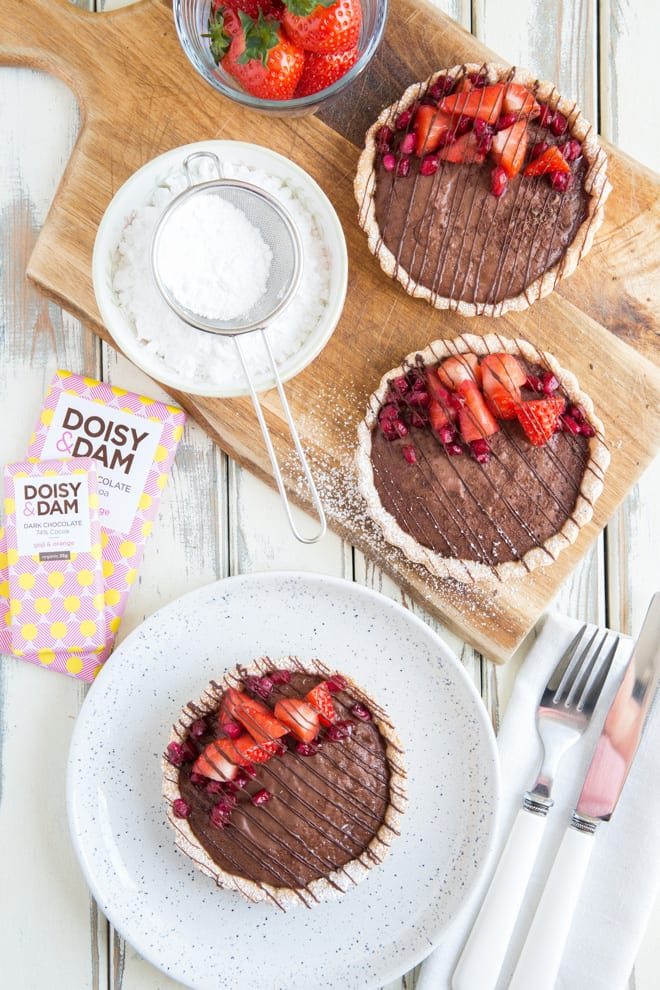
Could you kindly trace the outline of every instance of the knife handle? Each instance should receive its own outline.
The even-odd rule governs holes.
[[[532,922],[508,990],[528,990],[532,986],[537,990],[553,990],[562,959],[565,945],[594,844],[593,834],[569,827],[566,831]]]
[[[452,990],[492,990],[495,986],[528,883],[543,834],[546,817],[521,808],[515,820],[483,903],[452,978]]]

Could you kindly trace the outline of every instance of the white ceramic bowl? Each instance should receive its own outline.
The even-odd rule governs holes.
[[[94,291],[102,319],[117,347],[141,370],[164,385],[189,394],[227,398],[248,394],[247,381],[233,367],[235,346],[232,339],[213,336],[181,324],[181,342],[165,356],[158,352],[158,319],[154,320],[154,339],[149,346],[142,341],[113,281],[118,262],[118,248],[126,226],[136,211],[150,203],[165,180],[182,167],[185,158],[195,152],[212,152],[222,161],[266,173],[304,204],[305,211],[313,217],[320,247],[327,258],[327,272],[302,275],[305,292],[318,289],[326,300],[297,350],[279,349],[276,328],[268,332],[282,382],[301,372],[320,352],[334,332],[342,312],[346,293],[348,269],[346,245],[342,227],[331,203],[315,181],[302,169],[279,154],[258,145],[231,141],[204,141],[176,148],[150,161],[130,177],[115,194],[100,223],[94,247],[92,267]],[[253,370],[252,376],[257,392],[272,388],[276,382],[266,366]],[[201,356],[196,368],[190,366],[198,347],[206,350],[207,358]],[[300,301],[295,298],[279,319],[287,319]],[[244,335],[240,342],[251,344]]]

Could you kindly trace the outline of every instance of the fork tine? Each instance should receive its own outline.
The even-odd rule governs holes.
[[[614,641],[608,652],[601,663],[595,675],[586,685],[578,704],[578,711],[585,711],[590,713],[597,703],[607,678],[615,655],[617,651],[619,643],[619,637],[617,636]]]
[[[596,628],[587,644],[580,652],[572,672],[573,676],[568,687],[568,692],[563,702],[567,706],[574,706],[576,697],[584,692],[589,682],[601,651],[607,639],[607,632],[601,634],[600,640],[596,645],[592,653],[590,652],[599,634],[598,628]]]
[[[582,637],[587,628],[585,624],[582,629],[579,641],[571,652],[570,661],[554,693],[553,702],[556,705],[567,700],[581,676],[584,660],[588,655],[598,632],[597,628],[585,644],[582,643]]]
[[[579,644],[586,629],[586,625],[582,625],[577,633],[560,659],[549,679],[544,693],[548,693],[557,694],[561,685]]]

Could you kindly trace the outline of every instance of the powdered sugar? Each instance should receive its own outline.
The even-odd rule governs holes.
[[[150,265],[150,248],[154,229],[165,208],[188,184],[182,164],[185,155],[181,155],[180,164],[156,178],[148,193],[133,201],[134,207],[124,224],[112,257],[110,283],[113,302],[134,334],[142,362],[155,377],[176,378],[184,390],[195,390],[190,383],[205,387],[207,394],[235,394],[247,388],[233,339],[209,334],[191,328],[173,313],[157,289]],[[281,203],[297,227],[302,243],[302,279],[296,295],[285,311],[268,325],[268,337],[279,368],[303,350],[312,349],[314,335],[327,333],[327,315],[337,302],[331,294],[330,248],[316,210],[315,198],[302,179],[281,177],[222,156],[223,177],[249,182],[268,192]],[[272,381],[268,358],[258,333],[241,336],[241,346],[258,387],[267,387]],[[194,184],[217,179],[216,167],[209,158],[199,158],[189,166]]]
[[[211,319],[232,320],[246,315],[265,293],[272,260],[272,252],[259,231],[239,208],[213,192],[201,192],[184,200],[170,215],[161,230],[158,252],[158,267],[163,281],[178,302],[192,312]]]

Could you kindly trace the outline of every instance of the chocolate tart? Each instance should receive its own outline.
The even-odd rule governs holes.
[[[269,901],[283,910],[339,897],[381,863],[397,833],[406,802],[401,744],[384,711],[349,678],[332,672],[319,661],[302,662],[291,656],[273,660],[264,656],[247,669],[238,665],[219,682],[212,681],[198,701],[187,703],[174,727],[162,762],[168,819],[174,829],[176,846],[223,889],[236,891],[252,902]],[[301,741],[292,730],[282,734],[273,713],[314,691],[320,713],[315,738]],[[251,703],[263,708],[269,738],[251,723]],[[219,746],[240,768],[230,767],[231,781],[223,778],[228,769],[221,757],[216,761]]]
[[[358,429],[357,467],[360,490],[367,503],[369,513],[388,542],[402,551],[410,561],[424,565],[432,575],[470,583],[520,579],[535,568],[552,564],[563,549],[575,541],[581,528],[591,519],[610,458],[591,399],[580,388],[576,377],[549,354],[523,340],[489,336],[464,335],[452,341],[436,340],[420,352],[409,354],[399,367],[387,373],[369,399],[366,417]],[[538,446],[532,443],[518,418],[497,421],[497,432],[486,440],[467,445],[456,430],[455,445],[444,443],[428,421],[424,408],[409,405],[413,392],[399,397],[400,437],[383,417],[397,388],[418,387],[414,378],[436,372],[443,361],[455,355],[475,354],[482,363],[486,355],[514,354],[527,382],[534,383],[537,393],[526,385],[520,389],[523,402],[544,399],[543,382],[557,386],[550,392],[563,410],[548,441]]]
[[[569,276],[589,250],[603,217],[603,207],[610,190],[606,174],[606,157],[591,126],[575,103],[561,96],[552,83],[540,81],[524,70],[492,64],[464,64],[435,74],[408,87],[398,101],[384,109],[367,133],[354,184],[359,223],[368,235],[368,245],[387,275],[399,281],[409,295],[421,298],[438,308],[454,310],[465,316],[498,316],[511,310],[522,310],[554,290],[560,280]],[[501,84],[527,88],[534,111],[521,117],[521,110],[475,120],[460,112],[467,104],[458,102],[461,86],[471,86],[474,79],[481,92]],[[447,98],[456,106],[450,129],[435,139],[448,142],[427,153],[427,141],[416,145],[419,107],[445,107]],[[519,161],[505,160],[506,174],[494,179],[495,162],[501,159],[502,130],[523,118]],[[544,147],[559,146],[569,166],[559,182],[549,170],[538,175],[526,174]],[[512,135],[509,150],[519,145]]]

